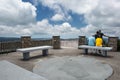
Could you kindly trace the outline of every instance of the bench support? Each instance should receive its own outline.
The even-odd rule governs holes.
[[[29,52],[24,52],[23,55],[23,60],[28,60],[29,58]]]
[[[102,53],[101,52],[102,56],[107,57],[107,51],[106,50],[102,50],[101,49]],[[84,53],[83,54],[87,55],[88,53],[88,49],[84,49]],[[96,53],[98,53],[97,50]]]
[[[43,56],[47,56],[48,54],[48,49],[44,49],[46,50],[42,50],[42,54]]]
[[[81,46],[77,46],[79,47],[77,48],[84,49],[84,54],[88,54],[88,50],[90,49],[94,49],[96,54],[103,54],[101,55],[106,57],[107,56],[107,52],[113,49],[111,48],[113,47],[99,47],[95,46],[83,45],[79,45]]]
[[[88,54],[88,49],[84,49],[84,54]]]
[[[24,52],[23,55],[23,60],[29,60],[30,53],[28,52]],[[44,49],[46,50],[42,50],[42,54],[43,56],[47,56],[48,54],[48,49]]]
[[[107,51],[103,51],[103,54],[106,58],[107,56]]]

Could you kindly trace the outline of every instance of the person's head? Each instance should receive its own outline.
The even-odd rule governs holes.
[[[96,31],[96,34],[100,33],[98,32],[100,31]]]
[[[100,33],[101,33],[101,30],[97,31]]]

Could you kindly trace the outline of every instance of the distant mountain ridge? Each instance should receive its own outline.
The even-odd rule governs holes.
[[[13,41],[20,41],[21,38],[13,37],[0,37],[0,42]],[[31,38],[31,40],[48,40],[52,38],[50,38]]]
[[[11,41],[20,41],[21,38],[15,37],[0,37],[0,42]],[[53,38],[51,38],[31,38],[31,40],[49,40]],[[69,38],[65,39],[61,38],[61,40],[78,40],[78,38]]]
[[[0,37],[0,42],[9,41],[15,41],[18,40],[16,41],[20,40],[20,38],[14,37]]]
[[[32,40],[50,40],[52,38],[32,38]]]

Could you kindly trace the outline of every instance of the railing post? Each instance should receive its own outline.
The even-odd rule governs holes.
[[[22,36],[21,39],[21,48],[25,48],[33,46],[31,44],[31,37],[29,36]]]
[[[108,40],[108,46],[113,47],[112,51],[117,51],[117,49],[118,37],[109,37]]]
[[[53,36],[53,49],[60,49],[61,48],[60,37],[61,36]]]
[[[79,36],[78,45],[79,47],[79,45],[83,45],[87,44],[86,37],[84,36]]]

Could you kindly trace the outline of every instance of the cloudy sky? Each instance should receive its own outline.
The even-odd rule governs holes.
[[[111,36],[116,36],[120,37],[120,0],[0,0],[0,37],[18,37],[22,36],[29,35],[33,37],[49,37],[58,35],[62,37],[63,38],[78,38],[78,36],[90,36],[94,34],[97,30],[101,29],[104,34]]]

